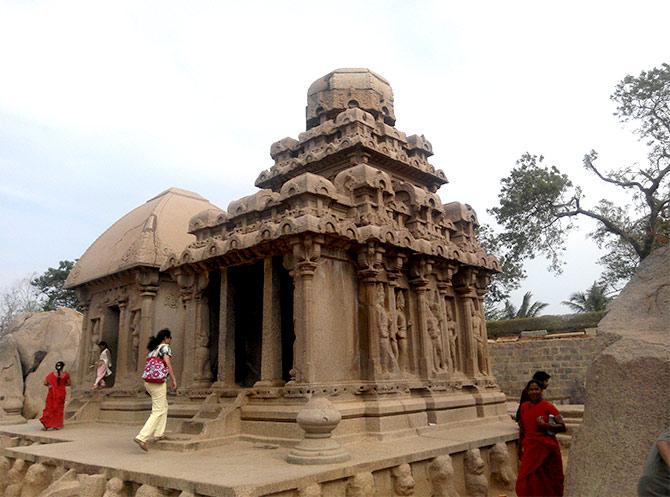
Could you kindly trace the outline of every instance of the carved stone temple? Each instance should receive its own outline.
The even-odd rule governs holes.
[[[275,163],[256,178],[257,193],[231,202],[225,211],[194,193],[171,188],[127,214],[100,236],[79,260],[67,281],[68,287],[76,289],[85,307],[79,372],[69,413],[72,420],[143,422],[149,407],[140,376],[148,337],[164,327],[172,329],[179,392],[170,398],[170,426],[177,436],[159,444],[175,451],[219,445],[228,440],[257,440],[292,446],[304,437],[295,416],[313,395],[325,396],[343,416],[332,435],[344,444],[356,440],[382,440],[466,426],[506,426],[505,398],[491,373],[482,303],[491,275],[499,270],[497,260],[483,251],[475,236],[477,216],[469,205],[456,202],[443,204],[436,191],[448,181],[443,171],[428,163],[433,148],[423,135],[407,135],[395,127],[393,92],[387,81],[368,69],[338,69],[315,81],[307,90],[306,131],[271,144],[270,154]],[[109,388],[92,394],[93,369],[85,367],[99,356],[94,344],[103,339],[109,344],[115,362]],[[487,445],[474,441],[467,448]]]

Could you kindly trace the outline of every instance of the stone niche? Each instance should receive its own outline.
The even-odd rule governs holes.
[[[81,257],[79,273],[71,283],[89,302],[83,331],[82,364],[96,356],[92,344],[102,335],[114,344],[118,358],[112,387],[101,396],[102,412],[124,412],[128,419],[144,418],[144,412],[132,404],[146,403],[137,371],[147,337],[167,325],[173,332],[174,361],[180,385],[179,396],[171,405],[172,426],[193,443],[236,437],[294,445],[303,435],[294,418],[314,393],[327,396],[343,416],[334,434],[342,441],[367,437],[382,439],[463,424],[492,423],[506,418],[505,400],[491,372],[482,302],[491,276],[500,269],[497,260],[483,251],[475,236],[477,217],[471,206],[455,202],[443,203],[435,191],[447,181],[445,174],[428,163],[433,147],[423,135],[407,135],[396,128],[392,89],[386,80],[368,69],[338,69],[318,80],[309,88],[306,131],[295,138],[282,138],[269,148],[274,165],[257,176],[258,192],[230,203],[226,211],[189,192],[170,190],[190,198],[188,223],[183,212],[150,220],[160,210],[146,208],[126,225],[141,226],[111,269],[89,268],[114,247],[113,236],[98,244],[95,257]],[[166,448],[183,442],[161,442]]]

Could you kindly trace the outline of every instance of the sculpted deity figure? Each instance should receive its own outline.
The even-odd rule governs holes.
[[[435,457],[428,467],[428,473],[432,488],[432,492],[431,497],[460,497],[454,485],[454,471],[451,459],[449,455]]]
[[[202,318],[196,327],[195,334],[195,370],[196,378],[203,380],[207,380],[211,379],[211,369],[209,351],[210,334],[209,333],[209,326],[204,323]],[[207,308],[206,304],[207,300],[205,296],[201,296],[203,308]]]
[[[414,493],[415,481],[413,477],[410,465],[406,463],[401,464],[392,469],[393,484],[396,495],[403,496],[413,495]]]
[[[473,334],[476,344],[477,362],[480,373],[484,375],[488,375],[488,367],[486,355],[486,346],[484,328],[485,324],[482,318],[481,314],[473,303],[470,304]]]
[[[130,371],[137,371],[138,362],[138,358],[140,337],[140,310],[132,311],[131,317],[129,329],[130,329],[131,354],[130,355]]]
[[[408,369],[408,336],[409,326],[406,315],[406,307],[405,298],[403,292],[399,291],[396,298],[396,323],[397,333],[396,338],[397,350],[396,355],[401,371],[406,372]]]
[[[95,319],[91,321],[91,328],[89,354],[89,365],[95,366],[98,360],[99,356],[98,344],[101,340],[100,331],[100,319]]]
[[[398,364],[391,345],[390,334],[390,324],[387,310],[385,304],[385,294],[383,285],[379,285],[378,289],[375,310],[379,335],[380,341],[380,359],[383,371],[387,372],[398,370]]]
[[[469,449],[465,455],[465,487],[467,495],[473,497],[488,497],[488,483],[485,473],[485,464],[483,460],[479,449]]]
[[[449,345],[449,349],[450,363],[453,371],[459,370],[458,357],[458,345],[459,347],[456,322],[453,316],[453,312],[449,303],[446,303],[446,317],[447,337]]]
[[[439,327],[439,322],[437,317],[438,313],[437,305],[433,299],[427,308],[427,314],[426,318],[428,335],[431,341],[432,349],[432,354],[433,368],[434,372],[439,372],[444,370],[444,357],[441,339],[441,331]]]

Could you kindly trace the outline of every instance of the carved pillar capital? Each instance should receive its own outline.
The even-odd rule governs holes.
[[[433,271],[433,260],[426,257],[417,257],[410,262],[410,283],[418,290],[422,288],[427,288],[429,281],[429,277]]]
[[[365,281],[376,281],[383,269],[383,256],[385,252],[384,248],[373,242],[371,242],[357,252],[358,275]]]

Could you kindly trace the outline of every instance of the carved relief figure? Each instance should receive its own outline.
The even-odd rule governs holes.
[[[431,497],[460,497],[454,485],[454,471],[450,455],[435,457],[428,467],[428,473],[432,488],[432,492]]]
[[[511,464],[509,452],[505,443],[496,443],[490,451],[491,477],[492,482],[495,482],[501,489],[512,489],[516,480],[516,475]]]
[[[428,334],[430,338],[432,347],[432,354],[433,368],[434,372],[440,372],[444,370],[444,358],[443,349],[441,341],[441,333],[437,316],[438,312],[437,306],[434,300],[432,298],[430,303],[427,307],[427,314],[426,318]]]
[[[408,369],[408,338],[409,324],[406,315],[406,306],[404,294],[402,291],[398,291],[396,299],[396,323],[397,333],[396,337],[397,349],[397,355],[396,355],[400,369],[405,373]]]
[[[98,348],[98,344],[101,338],[100,333],[100,319],[93,319],[91,322],[91,330],[89,352],[89,366],[95,366],[98,361],[99,352]]]
[[[27,470],[27,465],[25,460],[21,459],[17,459],[12,466],[7,475],[7,486],[4,495],[7,497],[20,497],[20,495],[24,477]]]
[[[488,364],[487,364],[485,335],[483,332],[483,320],[478,310],[472,302],[470,305],[473,333],[476,345],[477,363],[479,372],[484,375],[488,375]]]
[[[36,497],[49,486],[49,474],[47,469],[44,465],[37,463],[30,466],[25,475],[23,485],[21,492],[21,497]]]
[[[369,472],[361,472],[363,473],[358,473],[348,480],[346,491],[346,497],[373,497],[375,489],[373,475]]]
[[[446,316],[447,338],[449,345],[450,362],[452,367],[452,371],[456,371],[460,370],[460,367],[458,359],[458,350],[459,344],[456,322],[453,316],[453,312],[451,308],[451,304],[447,301],[446,306]]]
[[[396,495],[403,496],[413,495],[414,493],[415,481],[413,477],[410,465],[406,463],[401,464],[392,469],[393,485]]]
[[[465,486],[467,495],[473,497],[488,497],[488,483],[485,473],[484,475],[485,465],[479,449],[469,449],[465,455]]]
[[[208,326],[204,324],[201,319],[201,323],[196,327],[195,354],[195,365],[196,377],[202,379],[210,379],[211,376],[210,371],[211,371],[209,350],[209,343],[210,339]],[[204,303],[206,303],[206,301],[203,296]]]
[[[387,372],[398,370],[398,364],[393,352],[390,340],[390,326],[388,314],[385,304],[385,297],[384,286],[379,285],[377,295],[377,300],[375,308],[377,324],[380,340],[380,359],[383,371]]]
[[[131,349],[129,362],[130,370],[135,371],[137,370],[138,362],[138,358],[140,335],[140,322],[141,310],[136,310],[131,313],[130,325],[129,328]]]

